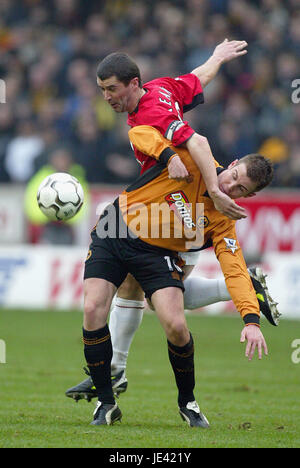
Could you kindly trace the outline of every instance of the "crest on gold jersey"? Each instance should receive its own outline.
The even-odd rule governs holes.
[[[202,228],[207,228],[210,223],[210,222],[207,216],[199,216],[197,220],[197,225]]]

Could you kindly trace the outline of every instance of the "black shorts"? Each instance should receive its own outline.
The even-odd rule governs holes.
[[[175,252],[150,245],[137,238],[133,239],[129,236],[125,238],[98,238],[95,228],[91,233],[92,241],[85,264],[84,279],[91,278],[102,278],[112,283],[118,288],[125,279],[128,273],[132,274],[138,282],[145,293],[146,297],[150,298],[155,291],[168,287],[176,287],[180,288],[184,291],[183,280],[182,282],[183,273],[181,269],[178,265],[179,259]]]

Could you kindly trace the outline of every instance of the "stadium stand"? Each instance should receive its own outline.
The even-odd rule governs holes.
[[[223,67],[220,74],[206,90],[204,107],[191,112],[188,116],[194,128],[208,138],[218,160],[224,164],[247,153],[259,150],[274,160],[277,170],[273,186],[278,187],[298,187],[300,182],[300,105],[292,105],[292,93],[299,99],[292,85],[299,72],[300,32],[300,16],[299,3],[295,0],[260,0],[250,1],[240,0],[206,1],[184,0],[141,2],[132,0],[118,0],[81,2],[77,0],[3,0],[0,5],[0,77],[6,84],[6,104],[0,104],[0,183],[26,183],[46,161],[52,148],[62,140],[72,147],[75,161],[85,167],[88,183],[124,184],[131,181],[138,173],[128,142],[120,128],[124,126],[124,116],[116,115],[104,102],[96,85],[95,71],[98,62],[108,53],[119,50],[128,52],[139,63],[144,81],[165,74],[175,76],[189,71],[207,59],[216,45],[226,37],[248,40],[248,55]]]

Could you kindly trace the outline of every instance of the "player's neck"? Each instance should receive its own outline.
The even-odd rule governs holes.
[[[135,110],[138,106],[139,102],[142,97],[146,92],[143,88],[138,88],[137,92],[132,101],[132,106],[131,104],[129,111],[128,109],[129,114],[135,111]]]

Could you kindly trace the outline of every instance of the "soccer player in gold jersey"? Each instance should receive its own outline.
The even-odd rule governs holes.
[[[178,390],[178,404],[181,417],[191,426],[208,428],[209,424],[194,398],[194,346],[193,339],[185,320],[183,302],[183,274],[177,253],[200,248],[210,240],[223,271],[228,289],[245,325],[241,333],[241,341],[247,341],[246,356],[251,360],[256,349],[261,360],[263,351],[267,354],[267,346],[259,325],[260,309],[235,232],[235,221],[218,212],[210,198],[202,176],[196,164],[186,149],[176,148],[153,127],[139,126],[130,130],[129,135],[131,143],[142,152],[157,159],[160,163],[151,168],[121,194],[119,198],[101,216],[97,226],[92,232],[92,241],[88,258],[85,265],[83,338],[85,358],[98,395],[98,401],[92,424],[97,425],[112,424],[123,416],[114,398],[110,375],[112,348],[107,319],[112,300],[117,289],[129,272],[135,277],[152,303],[166,334],[169,357]],[[270,183],[273,173],[273,168],[267,159],[255,154],[233,162],[228,169],[223,169],[215,162],[219,189],[233,199],[243,196],[252,196]],[[188,172],[187,177],[179,182],[169,178],[167,165],[178,153]],[[163,216],[155,209],[163,205],[170,217]],[[199,218],[198,205],[205,207]]]

